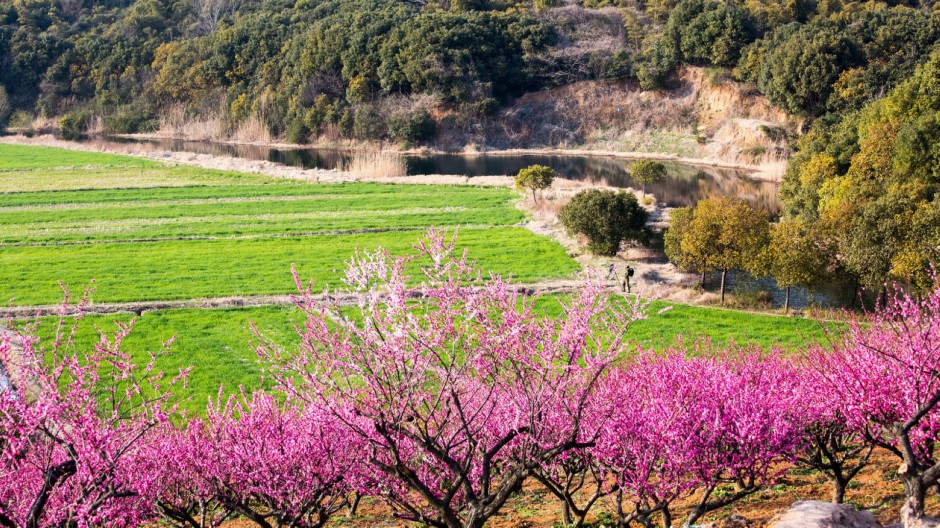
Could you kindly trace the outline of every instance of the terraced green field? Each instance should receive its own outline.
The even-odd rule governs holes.
[[[293,185],[200,188],[198,199],[179,192],[174,198],[162,188],[157,194],[151,189],[124,191],[120,200],[103,192],[68,192],[64,202],[43,204],[46,193],[32,193],[0,206],[0,223],[3,227],[2,245],[14,245],[73,242],[311,234],[341,230],[350,231],[459,225],[511,225],[523,220],[522,212],[505,206],[511,198],[506,192],[456,187],[439,189],[418,186],[367,185],[363,184],[315,185]]]
[[[125,302],[293,293],[294,287],[289,268],[295,264],[302,275],[323,286],[335,282],[344,262],[357,250],[384,247],[397,252],[407,251],[428,227],[460,228],[460,245],[467,247],[485,268],[526,281],[569,275],[578,268],[558,244],[515,226],[525,218],[513,205],[515,194],[508,189],[364,183],[319,185],[303,182],[185,167],[173,167],[125,157],[0,144],[0,295],[2,301],[22,306],[54,304],[62,297],[59,281],[74,291],[94,280],[97,286],[95,302]]]
[[[194,240],[128,243],[103,243],[62,246],[17,246],[0,248],[0,298],[19,306],[54,304],[62,297],[59,280],[75,291],[94,278],[98,288],[94,298],[96,302],[124,302],[293,293],[296,289],[289,271],[293,263],[302,277],[315,280],[318,287],[337,283],[344,262],[359,249],[371,250],[381,246],[399,254],[409,250],[423,232],[416,230],[346,235],[322,235],[282,238]],[[578,267],[556,243],[516,227],[461,229],[459,236],[460,245],[467,248],[482,268],[506,275],[510,273],[523,282],[572,274]]]

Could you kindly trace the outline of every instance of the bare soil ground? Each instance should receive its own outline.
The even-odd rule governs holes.
[[[775,484],[731,506],[707,516],[699,524],[713,528],[763,528],[777,514],[787,509],[795,502],[802,500],[829,500],[830,490],[823,474],[795,470],[779,478]],[[871,511],[882,524],[888,525],[897,521],[904,490],[896,477],[898,461],[884,450],[876,453],[871,464],[851,484],[846,497],[847,503],[857,508]],[[533,483],[512,499],[501,515],[487,524],[493,528],[555,528],[561,526],[561,511],[556,499]],[[390,509],[376,499],[364,498],[356,514],[348,517],[340,515],[330,522],[330,526],[346,526],[358,528],[416,526],[395,519]],[[589,520],[595,528],[612,526],[608,512],[612,510],[610,504],[601,502]],[[699,497],[693,496],[681,502],[675,512],[675,523],[680,523]],[[249,528],[253,525],[244,520],[226,523],[226,528]],[[928,510],[938,511],[940,500],[935,496],[928,499]]]

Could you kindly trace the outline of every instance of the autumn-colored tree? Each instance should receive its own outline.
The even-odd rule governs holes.
[[[717,197],[701,201],[691,211],[679,213],[679,221],[667,231],[667,255],[674,264],[684,269],[695,269],[703,273],[710,271],[721,271],[721,302],[724,303],[727,271],[735,269],[754,271],[759,270],[760,256],[768,241],[769,229],[767,212],[755,209],[743,200],[731,197]],[[676,232],[669,234],[675,228]]]
[[[669,214],[669,227],[664,233],[664,250],[669,261],[681,269],[689,271],[698,271],[702,273],[701,282],[703,286],[705,279],[705,270],[700,268],[701,261],[693,260],[692,256],[682,250],[682,241],[687,235],[693,217],[694,207],[674,208]]]
[[[521,191],[528,189],[532,192],[533,201],[537,201],[536,191],[539,191],[551,187],[555,173],[553,169],[547,166],[539,165],[534,165],[521,169],[514,178],[516,188]]]
[[[663,163],[653,160],[640,160],[632,165],[630,175],[634,183],[641,185],[642,190],[644,197],[646,194],[646,185],[663,182],[667,175],[666,167]]]
[[[828,260],[815,235],[808,228],[806,223],[798,219],[785,219],[773,225],[770,231],[770,241],[764,254],[766,273],[775,279],[778,286],[785,289],[784,312],[788,312],[790,301],[790,289],[797,285],[809,286],[817,283],[826,270]]]

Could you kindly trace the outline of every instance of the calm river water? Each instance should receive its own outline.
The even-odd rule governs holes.
[[[619,187],[637,187],[630,177],[630,167],[635,160],[600,156],[523,154],[517,155],[483,155],[433,154],[429,155],[403,155],[408,175],[431,175],[435,174],[476,176],[513,175],[526,166],[537,164],[551,166],[560,177],[593,182]],[[732,195],[745,199],[754,205],[773,212],[779,210],[776,183],[751,179],[747,171],[665,162],[669,176],[663,183],[647,186],[647,191],[657,196],[659,200],[673,207],[692,205],[704,198],[719,195]],[[256,160],[264,160],[293,166],[331,170],[339,167],[352,156],[348,150],[324,148],[282,149],[269,147],[175,140],[143,140],[115,138],[92,140],[121,143],[130,142],[152,144],[155,149],[235,157]]]

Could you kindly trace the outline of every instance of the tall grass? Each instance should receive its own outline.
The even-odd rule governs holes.
[[[176,138],[183,138],[198,141],[217,141],[227,139],[227,128],[221,114],[217,113],[194,116],[189,115],[184,105],[178,104],[165,109],[160,117],[160,124],[157,135]]]
[[[404,159],[399,156],[372,150],[355,151],[349,160],[341,164],[340,170],[349,173],[358,179],[378,179],[407,176],[407,171]]]
[[[264,144],[271,143],[274,139],[266,124],[260,118],[252,116],[239,122],[229,138],[233,141],[244,143],[260,143]]]

